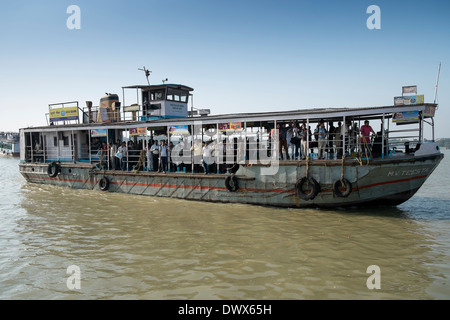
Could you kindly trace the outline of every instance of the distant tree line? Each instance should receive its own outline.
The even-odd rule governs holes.
[[[443,138],[445,139],[440,139],[436,141],[440,147],[442,147],[449,148],[450,150],[450,138]]]

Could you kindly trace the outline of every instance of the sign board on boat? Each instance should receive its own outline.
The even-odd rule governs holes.
[[[49,111],[49,116],[50,122],[61,121],[78,120],[79,115],[78,112],[78,107],[74,106],[76,107],[55,108],[50,108]]]
[[[394,104],[395,106],[404,105],[410,105],[423,104],[424,102],[424,95],[413,95],[411,96],[407,96],[395,97],[394,100]]]
[[[91,129],[91,137],[106,137],[107,135],[107,129],[102,129],[98,128],[100,129]]]
[[[133,128],[129,129],[129,135],[132,136],[143,136],[147,134],[147,129],[144,127],[140,127],[142,128]]]
[[[403,86],[402,89],[402,95],[404,95],[406,93],[413,93],[417,94],[417,86]]]
[[[410,123],[417,122],[419,119],[419,111],[409,111],[405,112],[401,112],[395,113],[392,119],[393,122],[398,123]]]
[[[187,135],[191,134],[189,132],[188,125],[173,125],[169,127],[169,133],[173,135]]]

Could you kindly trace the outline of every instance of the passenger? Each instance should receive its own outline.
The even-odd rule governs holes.
[[[166,173],[168,170],[168,148],[166,144],[165,140],[162,140],[160,145],[159,148],[160,162],[161,166],[160,170],[164,173]]]
[[[334,159],[334,152],[335,154],[334,147],[334,143],[333,145],[335,134],[336,134],[335,130],[336,130],[332,121],[329,121],[328,132],[328,147],[329,159]]]
[[[350,150],[351,152],[355,152],[357,148],[358,140],[359,133],[360,131],[356,122],[354,122],[352,128],[351,126],[351,130],[350,139],[351,137],[350,146]]]
[[[217,164],[218,150],[219,146],[216,140],[214,140],[210,145],[211,152],[210,163],[210,172],[216,173],[218,171]]]
[[[175,172],[176,170],[176,166],[173,162],[172,156],[172,152],[174,148],[174,145],[172,141],[169,142],[168,151],[168,167],[170,172]]]
[[[126,159],[127,150],[127,146],[125,142],[122,142],[121,146],[118,149],[117,156],[120,160],[120,167],[122,171],[124,171],[126,166],[126,161],[123,159]]]
[[[196,139],[192,147],[191,146],[191,150],[193,154],[194,172],[196,173],[200,173],[201,170],[200,170],[202,159],[202,143],[200,139]]]
[[[150,149],[150,150],[152,153],[152,160],[151,171],[158,171],[159,169],[159,149],[158,140],[155,139]]]
[[[308,155],[308,137],[309,133],[310,133],[308,129],[306,129],[306,124],[304,123],[303,122],[300,133],[301,141],[301,159],[304,160],[305,160]]]
[[[367,150],[371,151],[369,145],[371,140],[370,135],[371,133],[376,136],[376,134],[370,125],[368,120],[366,120],[360,130],[361,134],[361,141],[360,139],[361,145],[361,149],[363,154],[364,154],[368,151]]]
[[[335,130],[335,135],[334,139],[336,148],[337,158],[337,159],[342,158],[343,153],[342,146],[342,125],[340,121],[339,121],[337,126]]]
[[[317,146],[317,142],[313,142],[312,139],[313,141],[312,137],[313,135],[312,133],[311,126],[308,126],[308,134],[309,144],[308,148],[310,149],[310,153],[314,153],[314,148],[316,144]]]
[[[280,159],[283,160],[283,153],[282,149],[284,149],[286,157],[286,160],[290,160],[289,159],[288,147],[286,137],[287,139],[287,129],[283,123],[281,126],[278,123],[277,125],[277,129],[279,129],[279,149]]]
[[[210,173],[209,170],[211,162],[211,148],[210,143],[211,142],[207,141],[204,146],[202,152],[202,162],[204,170],[204,174],[208,174]]]
[[[324,160],[325,158],[325,151],[327,143],[327,138],[326,140],[327,134],[327,130],[326,130],[324,125],[324,121],[321,121],[315,131],[316,138],[318,141],[318,156],[320,160]]]
[[[351,124],[350,120],[346,120],[345,124],[342,125],[341,130],[342,149],[343,154],[342,152],[341,156],[346,153],[349,149],[349,145],[350,141],[349,136],[350,132],[350,128]],[[345,147],[344,146],[345,143]]]
[[[300,135],[300,130],[299,125],[297,121],[295,121],[292,130],[292,134],[294,139],[293,142],[295,149],[293,154],[295,159],[298,160],[300,159],[300,146],[301,142]]]
[[[152,156],[151,145],[150,140],[147,144],[146,152],[147,160],[147,171],[150,171],[152,167]]]
[[[110,169],[112,170],[116,170],[117,167],[118,169],[117,160],[118,158],[115,156],[117,152],[117,146],[115,143],[111,143],[110,148]]]
[[[286,129],[286,139],[288,150],[287,155],[288,155],[292,158],[294,158],[295,152],[295,144],[291,141],[293,137],[293,125],[292,121],[291,121]]]
[[[181,140],[178,142],[176,146],[174,146],[170,153],[170,156],[171,162],[174,167],[174,171],[182,171],[182,167],[183,147]]]

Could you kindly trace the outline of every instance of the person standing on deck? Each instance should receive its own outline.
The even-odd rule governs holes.
[[[159,151],[158,140],[155,139],[150,149],[152,156],[151,171],[158,171],[159,161]]]
[[[327,130],[326,130],[324,125],[324,121],[321,121],[318,127],[316,128],[315,133],[316,135],[317,133],[318,145],[318,149],[319,159],[325,159],[325,154],[324,156],[326,146],[327,144],[327,138],[326,140],[327,134]]]
[[[364,125],[360,127],[361,138],[360,143],[361,141],[361,149],[364,156],[368,148],[370,152],[369,146],[370,140],[370,135],[371,133],[376,136],[376,134],[370,125],[368,120],[367,119],[364,123]]]
[[[339,159],[342,158],[343,153],[342,146],[342,126],[340,121],[339,121],[337,126],[335,129],[334,142],[335,142],[337,157],[335,158]]]
[[[168,148],[164,139],[163,141],[162,139],[161,144],[159,147],[159,151],[161,164],[161,171],[164,173],[168,171]]]
[[[200,169],[202,161],[202,142],[200,139],[196,139],[193,144],[190,150],[191,150],[193,154],[194,172],[196,173],[200,173]]]
[[[334,146],[333,144],[335,135],[335,131],[336,129],[332,121],[329,121],[328,132],[328,147],[329,159],[334,159]]]
[[[204,174],[209,174],[209,167],[211,163],[211,150],[210,141],[206,141],[206,142],[203,148],[202,149],[202,161],[204,169]]]
[[[294,158],[295,150],[294,151],[295,146],[292,142],[291,140],[293,136],[293,132],[294,126],[293,128],[292,120],[289,125],[290,126],[286,128],[286,140],[288,148],[288,152],[287,155],[291,154],[291,158]]]
[[[126,162],[127,150],[127,146],[125,142],[122,142],[121,146],[118,149],[118,154],[117,152],[118,157],[120,160],[120,167],[123,172],[125,170]]]
[[[284,149],[286,156],[286,160],[289,160],[288,146],[287,143],[287,129],[283,123],[281,126],[278,124],[277,123],[277,127],[279,130],[279,134],[280,134],[279,138],[280,143],[279,147],[280,159],[283,160],[283,154],[282,149]]]
[[[308,155],[308,141],[309,131],[306,127],[306,125],[304,122],[301,127],[300,133],[301,143],[301,159],[304,160],[305,160]]]

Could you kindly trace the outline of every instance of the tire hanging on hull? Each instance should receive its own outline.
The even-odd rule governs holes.
[[[225,180],[225,185],[228,191],[229,190],[231,192],[236,192],[239,188],[238,184],[238,180],[235,175],[229,175]]]
[[[48,166],[47,172],[49,176],[49,177],[53,178],[57,176],[60,171],[60,167],[57,162],[53,161],[55,162],[51,162]]]
[[[110,183],[108,178],[107,177],[103,177],[99,182],[99,186],[100,190],[105,191],[107,191],[109,188]]]
[[[297,181],[297,182],[295,186],[297,196],[302,199],[305,200],[313,200],[317,195],[320,191],[320,185],[314,178],[308,177],[304,177]],[[311,187],[311,191],[306,193],[303,187],[306,183],[307,184]]]
[[[349,196],[351,194],[352,190],[352,185],[347,179],[343,178],[342,179],[336,180],[333,185],[333,190],[334,194],[338,197],[344,198]],[[342,192],[340,189],[340,188],[345,188]]]

